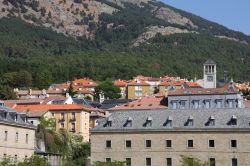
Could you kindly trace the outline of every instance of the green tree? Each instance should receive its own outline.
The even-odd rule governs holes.
[[[186,156],[181,156],[182,159],[181,160],[182,166],[208,166],[208,162],[202,162],[200,159],[192,157]]]
[[[73,97],[73,96],[78,92],[74,91],[74,88],[72,83],[72,81],[68,90],[69,95]]]
[[[47,89],[49,85],[51,85],[53,81],[52,82],[53,78],[52,80],[52,74],[51,72],[47,70],[42,70],[44,71],[37,72],[35,78],[35,87],[39,88],[40,89]]]
[[[102,94],[104,95],[106,99],[116,99],[121,97],[120,92],[120,91],[119,87],[114,86],[113,82],[111,81],[106,80],[106,81],[100,83],[95,89],[95,98],[99,99],[99,95]]]
[[[40,156],[34,155],[29,158],[27,158],[22,162],[20,162],[16,165],[19,166],[50,166],[50,165],[46,159],[46,158]]]
[[[0,85],[0,99],[5,100],[7,100],[16,99],[16,95],[12,88],[8,87],[10,86]]]
[[[10,156],[5,156],[7,157],[3,157],[1,161],[0,159],[0,166],[16,166],[16,165],[13,158]]]
[[[97,161],[99,162],[95,162],[93,166],[125,166],[123,165],[127,162],[120,161],[108,162],[103,162]]]

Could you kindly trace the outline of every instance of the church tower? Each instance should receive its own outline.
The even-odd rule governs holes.
[[[203,87],[206,88],[216,88],[216,63],[212,60],[211,59],[207,60],[203,65],[203,69],[204,67],[203,72],[204,70],[203,79],[204,83]]]

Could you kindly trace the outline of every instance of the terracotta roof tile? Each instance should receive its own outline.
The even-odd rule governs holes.
[[[142,97],[141,99],[135,100],[131,102],[109,109],[109,111],[113,111],[124,110],[141,110],[158,109],[165,109],[168,107],[161,102],[164,100],[164,96],[162,95],[153,95],[151,96]]]
[[[140,85],[149,86],[149,84],[144,81],[136,80],[134,80],[130,82],[129,81],[128,85]]]

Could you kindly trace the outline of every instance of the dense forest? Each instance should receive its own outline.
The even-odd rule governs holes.
[[[195,77],[201,78],[202,74],[202,65],[205,60],[210,58],[217,62],[219,79],[223,79],[223,73],[227,72],[228,77],[233,77],[236,81],[250,80],[250,45],[225,39],[214,37],[214,35],[223,35],[236,38],[242,41],[249,42],[250,37],[238,32],[230,30],[218,24],[210,22],[199,17],[176,9],[176,10],[190,19],[199,26],[198,33],[176,34],[165,36],[158,34],[147,42],[137,47],[132,47],[132,41],[145,31],[147,26],[171,26],[181,28],[185,28],[179,25],[170,24],[154,17],[148,4],[144,4],[143,8],[127,3],[125,7],[113,14],[102,14],[98,23],[91,25],[91,29],[95,32],[95,36],[92,40],[82,37],[74,38],[60,34],[48,29],[26,23],[15,17],[3,18],[0,19],[0,86],[23,87],[32,87],[45,88],[52,83],[58,83],[78,77],[90,77],[96,80],[104,80],[108,78],[115,79],[129,79],[139,74],[151,76],[160,76],[164,75],[179,76],[191,79]],[[213,26],[212,31],[205,28]],[[15,79],[16,75],[24,77]],[[154,5],[164,5],[159,2]],[[112,28],[106,27],[112,23]]]

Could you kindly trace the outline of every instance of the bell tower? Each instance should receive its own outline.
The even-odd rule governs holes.
[[[203,73],[204,71],[203,78],[204,83],[203,87],[206,88],[216,88],[216,63],[212,60],[210,59],[206,61],[203,65]]]

